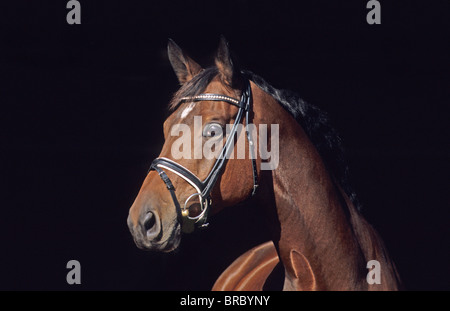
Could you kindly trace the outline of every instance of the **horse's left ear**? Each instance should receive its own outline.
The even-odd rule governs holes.
[[[227,40],[222,36],[221,37],[215,60],[216,67],[217,67],[221,76],[223,82],[233,88],[240,88],[242,81],[242,76],[238,67],[232,57]]]

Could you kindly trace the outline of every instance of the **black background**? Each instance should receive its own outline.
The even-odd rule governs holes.
[[[382,25],[367,25],[365,1],[196,1],[124,1],[81,1],[82,25],[67,25],[65,1],[3,1],[0,5],[0,139],[1,224],[0,289],[13,290],[128,290],[208,290],[222,271],[240,254],[268,237],[257,206],[235,206],[216,216],[208,230],[183,237],[181,248],[174,254],[148,253],[136,248],[126,225],[128,211],[139,189],[151,160],[157,156],[163,143],[162,122],[168,114],[166,106],[178,83],[166,57],[167,38],[171,37],[202,65],[211,65],[220,34],[225,35],[244,67],[257,73],[276,87],[295,90],[306,100],[329,112],[332,122],[344,138],[353,182],[363,206],[363,213],[384,238],[408,290],[450,290],[450,281],[448,173],[450,156],[448,130],[450,30],[448,1],[381,1]],[[69,286],[66,282],[66,262],[72,259],[80,260],[82,270],[82,284]]]

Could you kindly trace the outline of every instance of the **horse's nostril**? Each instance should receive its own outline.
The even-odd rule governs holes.
[[[155,224],[155,216],[152,212],[148,212],[145,217],[144,222],[144,228],[146,232],[153,228]]]
[[[148,239],[154,239],[158,236],[160,232],[160,228],[159,221],[157,217],[157,215],[152,212],[148,212],[145,216],[143,223],[144,231]]]

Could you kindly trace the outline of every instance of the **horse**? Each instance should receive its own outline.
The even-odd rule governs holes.
[[[256,74],[239,68],[226,40],[222,37],[212,66],[204,69],[169,38],[168,57],[181,86],[169,103],[170,115],[163,124],[165,141],[159,156],[153,162],[137,196],[129,211],[127,223],[136,244],[140,249],[169,252],[178,248],[182,234],[208,226],[208,214],[215,214],[228,207],[251,200],[260,206],[266,218],[272,240],[255,247],[240,256],[219,276],[212,290],[261,290],[276,265],[281,262],[284,272],[283,290],[400,290],[401,283],[398,273],[379,235],[360,213],[358,201],[348,181],[348,168],[345,164],[341,139],[330,125],[326,114],[315,106],[305,102],[296,93],[276,89]],[[268,158],[261,148],[255,148],[262,135],[261,128],[266,130],[267,148],[274,152],[275,144],[270,138],[275,137],[278,150]],[[379,262],[378,282],[370,281],[368,262]],[[182,145],[183,158],[173,153],[180,150],[180,125],[184,132],[195,132]],[[215,157],[203,156],[200,149],[212,141],[215,145]],[[238,142],[243,142],[247,154],[243,157],[233,156]],[[270,167],[270,161],[277,163]]]

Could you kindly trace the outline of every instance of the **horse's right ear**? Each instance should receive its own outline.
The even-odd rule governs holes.
[[[241,88],[242,79],[240,71],[235,61],[232,56],[229,46],[228,42],[223,35],[221,36],[215,60],[215,64],[218,69],[223,82],[230,86],[234,88]]]
[[[193,60],[183,52],[181,48],[171,39],[169,39],[168,44],[168,56],[173,69],[178,78],[181,85],[189,81],[197,74],[202,70],[202,67]]]

